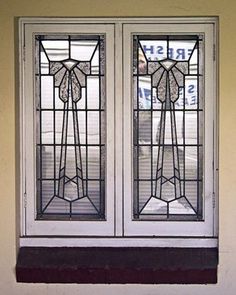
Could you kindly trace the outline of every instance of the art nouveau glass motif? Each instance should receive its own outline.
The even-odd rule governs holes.
[[[203,41],[203,36],[150,35],[146,36],[137,35],[133,37],[133,156],[133,178],[134,182],[133,189],[134,195],[133,199],[134,219],[186,220],[203,220],[203,199],[202,194],[203,172],[203,133],[202,129],[203,121],[203,59],[202,55]]]
[[[36,100],[37,156],[37,217],[41,219],[105,219],[105,213],[105,94],[105,41],[103,35],[63,35],[41,36],[37,35],[35,39],[36,56],[35,77]]]

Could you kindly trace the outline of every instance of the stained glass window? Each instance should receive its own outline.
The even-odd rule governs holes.
[[[203,220],[203,215],[203,128],[203,95],[202,91],[203,77],[203,51],[204,41],[202,35],[133,35],[133,171],[133,207],[135,219],[180,220]]]
[[[37,177],[37,219],[105,219],[105,143],[106,139],[105,130],[105,44],[104,35],[36,35],[35,40],[36,59],[35,64],[36,113]]]

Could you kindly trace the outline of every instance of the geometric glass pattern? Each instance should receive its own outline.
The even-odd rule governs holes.
[[[37,180],[37,219],[80,219],[84,220],[99,219],[105,219],[105,122],[105,42],[104,35],[36,35],[35,40],[35,80],[36,134]]]
[[[135,219],[168,220],[203,220],[203,214],[203,131],[203,100],[203,51],[204,41],[202,35],[189,35],[185,36],[175,35],[133,35],[133,193],[133,214]]]

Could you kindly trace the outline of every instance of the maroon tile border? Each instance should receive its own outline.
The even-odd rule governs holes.
[[[17,282],[40,283],[92,283],[109,284],[114,283],[123,284],[128,283],[151,284],[198,284],[217,283],[217,275],[218,253],[217,248],[134,248],[111,248],[95,247],[91,248],[63,247],[21,247],[19,251],[16,268],[16,276]]]

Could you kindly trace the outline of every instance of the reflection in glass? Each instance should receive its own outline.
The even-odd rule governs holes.
[[[105,58],[104,47],[104,35],[81,35],[77,36],[71,35],[56,35],[54,36],[36,36],[36,65],[35,70],[36,80],[36,102],[37,108],[36,112],[37,128],[37,217],[41,219],[59,219],[64,218],[105,219],[105,192],[104,187],[105,179],[105,160],[105,132],[103,132],[105,119],[104,73]]]
[[[203,219],[202,208],[202,133],[201,110],[202,102],[199,93],[202,77],[203,60],[202,51],[202,36],[176,36],[134,35],[133,40],[133,54],[134,60],[133,79],[134,111],[133,118],[134,134],[133,138],[134,150],[134,184],[133,188],[134,194],[133,202],[134,208],[134,218],[138,219],[185,220],[199,220]]]

